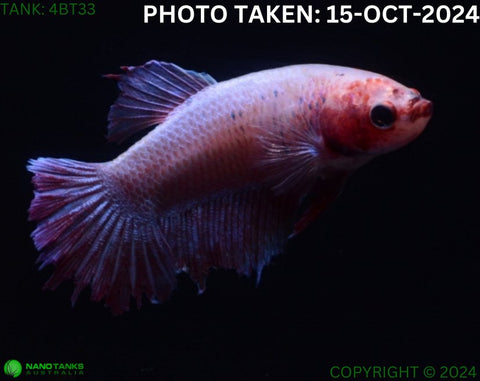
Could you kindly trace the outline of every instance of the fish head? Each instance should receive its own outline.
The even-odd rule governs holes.
[[[423,98],[416,89],[409,88],[389,78],[368,72],[352,70],[351,74],[342,75],[340,80],[332,86],[322,111],[322,132],[325,142],[336,151],[348,155],[376,155],[395,150],[407,144],[417,138],[425,128],[432,114],[432,102]]]

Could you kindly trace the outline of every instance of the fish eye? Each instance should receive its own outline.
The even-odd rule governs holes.
[[[370,112],[370,119],[374,126],[380,129],[387,129],[391,127],[395,121],[396,117],[395,111],[392,107],[382,104],[378,104],[373,107]]]

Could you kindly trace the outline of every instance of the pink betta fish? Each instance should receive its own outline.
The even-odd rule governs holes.
[[[109,113],[109,139],[118,142],[151,126],[157,126],[125,152],[113,160],[105,163],[89,163],[65,159],[41,158],[30,160],[28,168],[33,174],[35,194],[29,210],[29,219],[39,223],[32,236],[40,255],[41,268],[54,263],[55,271],[44,287],[54,289],[64,280],[73,279],[76,285],[71,299],[73,304],[82,289],[90,284],[92,301],[104,300],[116,315],[129,309],[132,295],[140,307],[143,295],[153,302],[165,301],[176,286],[178,272],[188,272],[200,291],[204,290],[206,277],[212,268],[234,269],[244,275],[260,274],[273,255],[280,254],[288,238],[307,228],[338,195],[346,178],[355,170],[378,155],[397,149],[414,140],[424,129],[432,114],[432,103],[421,97],[419,92],[379,74],[345,67],[315,64],[290,66],[257,72],[218,83],[208,74],[185,70],[171,63],[151,61],[142,66],[122,68],[125,74],[106,76],[116,79],[121,93]]]

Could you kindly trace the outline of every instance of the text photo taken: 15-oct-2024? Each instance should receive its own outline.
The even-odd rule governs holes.
[[[98,379],[283,379],[477,379],[479,371],[480,318],[476,310],[480,287],[478,174],[476,100],[480,16],[476,2],[411,3],[371,2],[233,3],[140,2],[121,6],[113,1],[21,1],[0,3],[0,33],[10,36],[3,44],[1,122],[3,126],[6,181],[3,271],[1,299],[5,309],[0,348],[0,370],[7,378]]]

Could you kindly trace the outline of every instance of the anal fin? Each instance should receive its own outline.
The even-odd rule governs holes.
[[[249,276],[255,273],[258,281],[263,268],[270,260],[272,256],[280,253],[293,226],[293,220],[297,206],[296,200],[275,196],[271,190],[264,188],[260,189],[244,189],[216,196],[188,206],[181,210],[175,209],[162,219],[160,225],[172,249],[177,255],[177,268],[186,270],[202,292],[205,278],[211,268],[234,269],[241,274]]]

